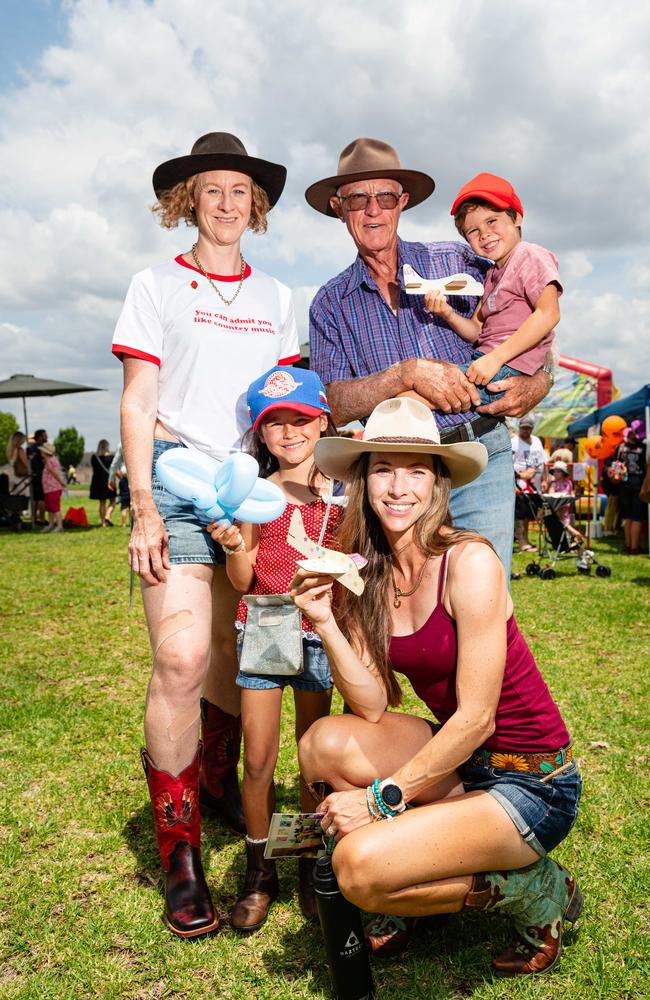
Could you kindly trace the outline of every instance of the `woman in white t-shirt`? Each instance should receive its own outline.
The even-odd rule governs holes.
[[[147,695],[143,760],[152,802],[159,849],[165,873],[165,923],[176,936],[193,937],[217,930],[218,920],[203,873],[200,854],[199,771],[201,808],[240,832],[244,830],[236,771],[241,731],[233,623],[238,599],[225,577],[224,556],[195,515],[192,505],[168,493],[151,470],[158,456],[168,448],[185,445],[222,459],[240,448],[242,434],[249,424],[245,403],[246,386],[274,364],[295,362],[300,356],[290,289],[245,262],[239,244],[244,231],[265,232],[267,213],[279,199],[287,176],[284,166],[249,156],[239,139],[227,133],[209,133],[195,142],[190,155],[167,161],[152,176],[161,225],[170,229],[181,222],[198,227],[198,239],[187,253],[134,275],[114,334],[113,352],[124,361],[124,389],[121,406],[122,442],[129,478],[134,523],[128,561],[140,578],[153,655],[153,671]],[[204,761],[199,751],[199,715],[203,720]]]

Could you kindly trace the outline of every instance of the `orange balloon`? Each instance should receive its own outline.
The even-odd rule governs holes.
[[[621,416],[613,415],[606,418],[601,425],[601,434],[604,436],[620,436],[627,426],[626,422]]]
[[[585,450],[590,457],[602,461],[611,456],[616,449],[617,443],[610,438],[604,438],[600,435],[595,435],[586,439],[585,446]]]

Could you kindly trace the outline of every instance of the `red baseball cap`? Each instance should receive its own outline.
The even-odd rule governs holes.
[[[506,180],[490,173],[480,173],[461,188],[453,203],[450,214],[454,216],[461,202],[475,198],[480,198],[490,202],[498,208],[503,210],[512,207],[523,217],[524,213],[522,204],[513,186]]]

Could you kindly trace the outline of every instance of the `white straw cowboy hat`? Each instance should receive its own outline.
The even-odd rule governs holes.
[[[337,218],[328,201],[340,187],[353,181],[385,178],[398,180],[405,191],[409,192],[409,200],[406,209],[413,207],[427,199],[435,188],[435,182],[430,176],[420,171],[408,170],[401,167],[399,157],[395,149],[387,143],[373,138],[358,138],[345,147],[340,155],[337,174],[314,183],[305,191],[305,197],[309,205],[320,213]]]
[[[171,159],[158,166],[154,172],[152,182],[157,198],[162,192],[172,189],[177,183],[197,174],[213,170],[229,170],[245,174],[253,179],[267,193],[271,207],[275,205],[281,194],[285,184],[287,171],[284,166],[248,155],[243,143],[233,134],[221,132],[214,132],[201,136],[194,144],[189,155]]]
[[[448,470],[452,488],[462,486],[477,478],[486,467],[488,458],[487,448],[479,442],[465,442],[445,445],[440,443],[440,436],[434,416],[427,406],[409,397],[402,397],[384,400],[372,412],[368,420],[361,439],[335,438],[322,438],[316,442],[314,456],[317,466],[323,474],[343,481],[350,478],[352,467],[361,455],[372,452],[420,453],[440,456]]]

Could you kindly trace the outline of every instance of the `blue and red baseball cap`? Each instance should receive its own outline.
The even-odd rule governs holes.
[[[278,365],[267,371],[249,386],[247,394],[247,404],[254,431],[258,428],[260,421],[273,409],[286,408],[313,417],[330,411],[324,386],[317,374],[309,369]]]

